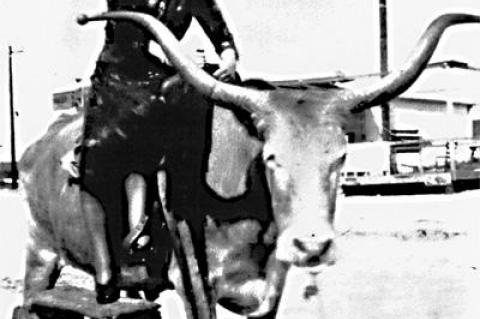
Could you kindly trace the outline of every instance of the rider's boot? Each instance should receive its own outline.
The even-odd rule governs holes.
[[[92,195],[85,191],[81,191],[81,201],[86,223],[89,230],[93,248],[95,275],[95,285],[97,296],[96,298],[98,303],[103,304],[112,303],[119,299],[120,295],[120,292],[116,285],[112,269],[111,257],[108,249],[106,232],[105,213],[100,203]]]

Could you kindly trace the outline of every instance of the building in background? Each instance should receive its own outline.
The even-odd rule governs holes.
[[[479,161],[480,117],[480,91],[476,87],[480,80],[480,73],[478,69],[458,61],[450,60],[430,64],[414,85],[406,92],[390,102],[390,124],[391,142],[381,141],[382,126],[380,108],[374,108],[355,116],[345,129],[349,143],[347,160],[342,174],[343,182],[352,185],[357,183],[372,184],[401,183],[414,182],[423,183],[427,177],[433,183],[448,184],[460,176],[467,179],[479,178],[477,170],[479,165],[470,165]],[[379,80],[377,76],[375,80],[366,78],[365,81]],[[431,176],[425,173],[432,172]]]
[[[391,131],[418,131],[419,136],[424,139],[453,139],[480,137],[480,89],[475,86],[480,86],[480,71],[461,62],[455,61],[445,61],[430,64],[415,84],[403,94],[390,102],[391,108]],[[371,110],[356,115],[347,126],[346,130],[349,142],[354,143],[381,140],[381,117],[377,108]]]
[[[53,102],[53,110],[56,112],[75,112],[82,109],[90,91],[90,86],[84,86],[78,85],[73,87],[60,89],[52,94]]]

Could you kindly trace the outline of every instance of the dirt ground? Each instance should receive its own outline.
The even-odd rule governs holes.
[[[278,316],[283,319],[298,318],[304,319],[315,318],[339,319],[372,318],[392,319],[409,318],[480,318],[480,273],[480,214],[476,211],[480,204],[480,190],[449,195],[425,195],[409,196],[343,197],[339,199],[336,224],[339,235],[337,242],[338,263],[314,275],[300,269],[294,269],[290,272]],[[18,193],[7,190],[0,190],[0,207],[3,219],[0,225],[0,249],[2,256],[0,267],[0,318],[11,318],[11,309],[21,302],[21,279],[23,275],[25,237],[27,221],[24,202]],[[180,318],[184,316],[178,305],[178,297],[173,293],[165,293],[160,300],[165,318]],[[68,268],[61,280],[80,282],[91,287],[91,279],[78,272]],[[219,314],[219,319],[242,318],[222,310]]]

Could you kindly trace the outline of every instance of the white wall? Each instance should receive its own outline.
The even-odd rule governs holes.
[[[472,120],[480,118],[480,107],[473,107],[471,113],[467,113],[466,107],[456,105],[454,109],[451,113],[447,113],[447,102],[422,100],[396,99],[390,102],[391,114],[391,129],[408,130],[414,130],[418,129],[420,136],[426,139],[472,138]],[[380,107],[375,107],[365,114],[365,129],[366,141],[376,141],[381,139],[382,127],[381,111]]]
[[[397,129],[418,129],[421,137],[428,139],[459,138],[470,137],[471,133],[471,121],[466,111],[466,107],[456,107],[454,112],[447,112],[447,102],[434,101],[406,100],[397,99],[391,102],[392,114],[392,128]]]

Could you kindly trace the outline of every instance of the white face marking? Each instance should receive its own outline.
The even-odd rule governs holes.
[[[275,179],[277,183],[277,187],[282,191],[287,191],[289,183],[290,177],[290,176],[287,170],[281,167],[277,167],[273,170]]]

